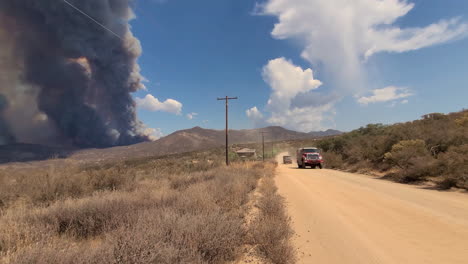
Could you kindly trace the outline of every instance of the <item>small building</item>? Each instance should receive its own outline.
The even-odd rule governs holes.
[[[244,148],[237,151],[236,152],[237,155],[241,158],[255,158],[257,157],[256,152],[256,151],[257,150],[253,149]]]

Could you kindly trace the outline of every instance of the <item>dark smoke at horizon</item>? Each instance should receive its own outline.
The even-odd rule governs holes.
[[[130,5],[133,0],[67,0],[72,4],[117,34],[121,40],[61,0],[1,0],[0,6],[0,144],[5,144],[18,142],[48,144],[64,144],[85,147],[104,147],[137,143],[149,139],[144,133],[145,127],[136,117],[135,105],[131,93],[144,87],[137,60],[141,53],[140,43],[132,34],[128,23],[134,16]]]

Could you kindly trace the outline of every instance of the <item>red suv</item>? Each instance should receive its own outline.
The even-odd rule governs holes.
[[[307,147],[305,148],[301,148],[297,150],[297,163],[299,168],[306,168],[306,166],[312,166],[310,167],[315,168],[318,166],[322,170],[324,161],[319,149],[314,147]]]

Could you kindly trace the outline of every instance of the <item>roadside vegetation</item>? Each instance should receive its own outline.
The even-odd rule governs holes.
[[[153,157],[100,164],[69,164],[58,167],[42,168],[0,172],[0,263],[201,263],[223,263],[234,262],[242,256],[244,245],[251,244],[258,248],[274,263],[291,263],[293,257],[287,247],[290,232],[282,201],[273,190],[272,181],[275,166],[271,163],[247,162],[234,163],[229,167],[223,166],[223,149],[214,149],[209,151],[188,153],[159,157]],[[246,217],[252,210],[248,205],[253,193],[261,178],[265,179],[262,198],[256,203],[278,209],[270,211],[262,209],[253,224],[246,225]],[[268,234],[278,228],[283,230],[281,234]],[[287,252],[288,256],[278,256],[282,252]]]
[[[290,142],[292,146],[297,147],[304,145],[312,145],[321,148],[324,152],[327,168],[345,169],[357,172],[379,171],[384,174],[386,178],[400,182],[407,183],[429,180],[436,183],[439,188],[446,189],[453,187],[468,189],[468,109],[459,112],[447,114],[435,113],[425,115],[419,120],[391,125],[371,124],[345,134],[319,140]]]
[[[250,234],[253,244],[256,245],[261,254],[272,263],[277,264],[296,263],[296,253],[291,243],[291,239],[294,233],[291,227],[290,219],[286,212],[286,208],[284,200],[277,192],[277,188],[274,181],[274,174],[269,174],[263,178],[259,190],[260,196],[256,204],[259,209],[258,213],[255,217],[250,226]]]

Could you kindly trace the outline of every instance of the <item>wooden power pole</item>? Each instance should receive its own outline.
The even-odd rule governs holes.
[[[225,134],[226,144],[226,165],[229,166],[229,157],[228,140],[228,101],[231,100],[239,99],[236,97],[229,97],[227,96],[223,98],[217,98],[217,100],[225,100],[226,114],[225,112],[226,118]]]
[[[262,134],[262,159],[264,163],[265,159],[265,149],[264,138],[264,134],[269,133],[267,132],[263,131],[259,132]]]

